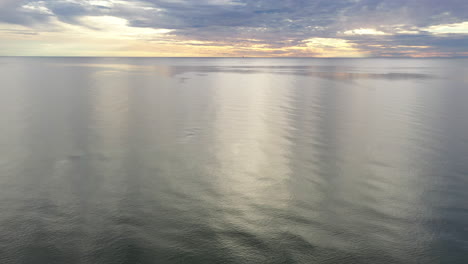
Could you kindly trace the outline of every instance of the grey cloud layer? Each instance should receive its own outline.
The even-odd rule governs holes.
[[[190,39],[206,41],[222,41],[234,43],[243,43],[252,39],[261,44],[266,44],[276,47],[299,45],[305,40],[314,37],[343,38],[368,49],[378,55],[382,52],[382,48],[376,50],[375,45],[421,45],[432,46],[435,50],[452,52],[467,51],[466,44],[468,39],[466,35],[433,36],[423,32],[413,35],[373,36],[348,36],[339,33],[358,28],[373,28],[391,33],[396,30],[394,25],[400,25],[398,30],[409,30],[420,29],[428,26],[468,21],[468,3],[464,0],[292,0],[259,0],[255,1],[241,0],[142,0],[111,1],[111,5],[100,5],[90,1],[57,0],[27,1],[0,0],[0,21],[30,26],[39,23],[46,23],[53,16],[67,23],[79,23],[77,18],[88,15],[111,15],[127,19],[130,26],[173,29],[176,36],[182,39]],[[37,9],[26,9],[21,7],[26,4],[46,7],[51,13],[41,12]]]

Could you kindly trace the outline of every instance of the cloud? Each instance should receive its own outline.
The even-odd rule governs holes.
[[[346,35],[387,35],[389,34],[382,31],[381,31],[369,28],[358,28],[360,29],[348,30],[343,33]]]
[[[468,49],[461,46],[465,44],[468,31],[468,7],[465,0],[333,0],[259,0],[255,1],[241,0],[31,0],[0,0],[0,23],[24,26],[23,30],[28,30],[40,35],[44,28],[63,28],[63,23],[102,32],[115,32],[111,34],[101,34],[110,38],[124,35],[138,40],[148,42],[140,46],[156,45],[160,40],[160,32],[171,33],[165,35],[166,39],[176,45],[197,46],[201,49],[216,46],[226,48],[226,52],[233,54],[262,55],[281,55],[316,56],[321,54],[355,56],[377,56],[393,54],[407,55],[419,52],[423,49],[430,49],[432,53],[460,55]],[[122,24],[119,30],[113,25],[102,23],[110,18]],[[333,41],[337,43],[347,43],[339,47],[331,45],[319,46]],[[0,33],[0,39],[7,37],[6,33]],[[121,34],[115,34],[121,29]]]
[[[0,0],[0,22],[4,22],[14,24],[28,25],[32,25],[36,23],[44,23],[47,21],[51,14],[46,12],[39,8],[35,8],[37,1],[15,0]]]
[[[424,30],[431,33],[436,34],[468,34],[468,21],[465,22],[450,24],[435,25],[422,29]]]

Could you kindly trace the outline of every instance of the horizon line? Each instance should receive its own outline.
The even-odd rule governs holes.
[[[215,59],[216,58],[223,59],[221,58],[244,59],[467,59],[468,56],[444,56],[422,57],[400,56],[394,56],[390,57],[382,56],[356,57],[310,57],[280,56],[276,57],[272,56],[228,56],[224,57],[220,56],[85,56],[63,55],[0,55],[1,58],[192,58],[196,59],[211,58]]]

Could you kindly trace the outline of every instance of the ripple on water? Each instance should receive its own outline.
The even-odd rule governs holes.
[[[468,242],[467,171],[468,145],[464,78],[446,78],[445,72],[460,72],[446,60],[429,60],[217,59],[33,58],[0,58],[0,213],[0,263],[69,264],[103,263],[467,263]]]

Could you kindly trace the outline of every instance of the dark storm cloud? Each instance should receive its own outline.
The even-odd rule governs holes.
[[[0,21],[9,23],[27,25],[46,22],[53,16],[66,23],[79,23],[77,18],[90,15],[94,16],[107,15],[125,18],[132,27],[162,28],[172,29],[175,36],[181,39],[230,42],[234,44],[250,43],[253,39],[260,44],[265,44],[275,47],[302,45],[306,39],[317,37],[326,38],[343,38],[378,53],[378,49],[370,47],[377,45],[385,46],[392,45],[417,45],[432,46],[436,49],[451,51],[458,50],[467,51],[463,47],[466,43],[466,37],[458,35],[432,36],[420,29],[433,25],[456,23],[468,21],[468,3],[464,0],[299,0],[171,0],[147,0],[107,1],[108,5],[101,5],[97,2],[87,1],[59,0],[26,1],[0,0]],[[370,28],[396,34],[395,36],[380,36],[372,37],[346,35],[342,33],[356,28]],[[398,30],[409,30],[420,33],[412,35],[398,35],[396,25],[398,25]],[[38,8],[23,8],[27,3],[46,8],[50,14]]]

